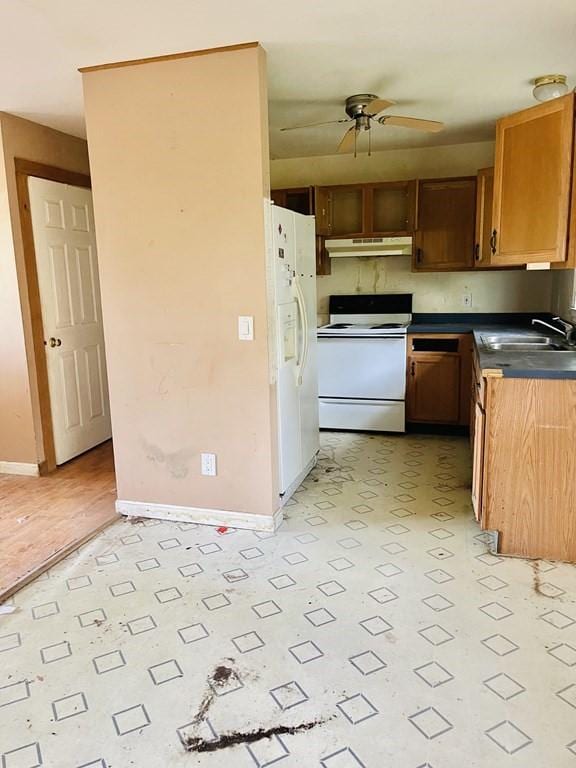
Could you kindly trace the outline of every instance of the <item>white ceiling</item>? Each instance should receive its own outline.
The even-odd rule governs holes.
[[[280,126],[342,117],[345,96],[367,91],[398,101],[392,113],[445,121],[447,128],[439,134],[425,135],[402,128],[375,128],[373,149],[461,143],[491,138],[496,117],[534,103],[529,80],[538,75],[557,71],[568,75],[571,86],[576,85],[576,2],[570,0],[440,0],[204,0],[0,0],[0,109],[78,135],[84,135],[81,83],[77,67],[255,40],[260,40],[268,52],[272,157],[332,154],[344,129],[342,125],[280,133]],[[234,121],[224,114],[233,140]]]

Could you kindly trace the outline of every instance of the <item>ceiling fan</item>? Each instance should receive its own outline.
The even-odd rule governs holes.
[[[371,128],[373,123],[409,128],[434,133],[442,130],[444,126],[442,122],[395,115],[380,114],[385,110],[396,103],[392,100],[382,99],[373,94],[356,94],[345,99],[345,110],[348,117],[339,119],[308,124],[285,127],[279,130],[284,131],[341,123],[354,123],[345,133],[338,146],[338,152],[350,152],[353,148],[356,157],[357,143],[358,137],[362,131],[368,131],[368,154],[371,155]]]

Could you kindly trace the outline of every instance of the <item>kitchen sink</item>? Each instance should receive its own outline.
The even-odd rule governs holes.
[[[492,351],[526,352],[527,351],[540,353],[545,351],[568,352],[575,352],[574,348],[570,348],[562,344],[548,343],[540,344],[517,342],[512,343],[502,342],[493,342],[495,343],[484,344],[485,348]]]
[[[539,352],[549,351],[560,352],[574,352],[576,348],[569,346],[557,338],[546,336],[498,334],[500,335],[489,335],[481,337],[484,348],[490,351],[524,352],[528,351]]]
[[[492,335],[482,336],[482,340],[485,345],[489,345],[497,343],[515,344],[544,345],[554,343],[558,343],[558,339],[549,336],[531,335],[520,335],[498,334],[496,335]]]

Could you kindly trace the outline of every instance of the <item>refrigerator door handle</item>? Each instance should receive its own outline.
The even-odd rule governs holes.
[[[309,345],[308,336],[309,329],[303,294],[297,275],[294,279],[294,283],[296,291],[296,299],[298,307],[300,319],[300,326],[302,333],[303,344],[297,363],[297,384],[299,387],[302,383],[302,373],[306,365]]]

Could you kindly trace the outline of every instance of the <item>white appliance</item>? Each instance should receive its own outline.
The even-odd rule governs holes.
[[[270,229],[269,238],[269,272],[271,279],[271,317],[275,318],[271,326],[270,343],[274,348],[275,369],[272,378],[277,387],[279,445],[279,475],[280,493],[285,502],[315,464],[319,441],[316,316],[316,271],[315,220],[313,216],[307,216],[267,203]]]
[[[392,237],[377,237],[342,239],[326,239],[325,246],[331,258],[345,258],[363,256],[396,256],[400,255],[411,256],[412,252],[412,237],[390,236]]]
[[[320,428],[401,432],[405,431],[406,356],[407,328],[411,321],[412,294],[383,294],[357,295],[329,296],[330,323],[318,329],[319,422]]]

